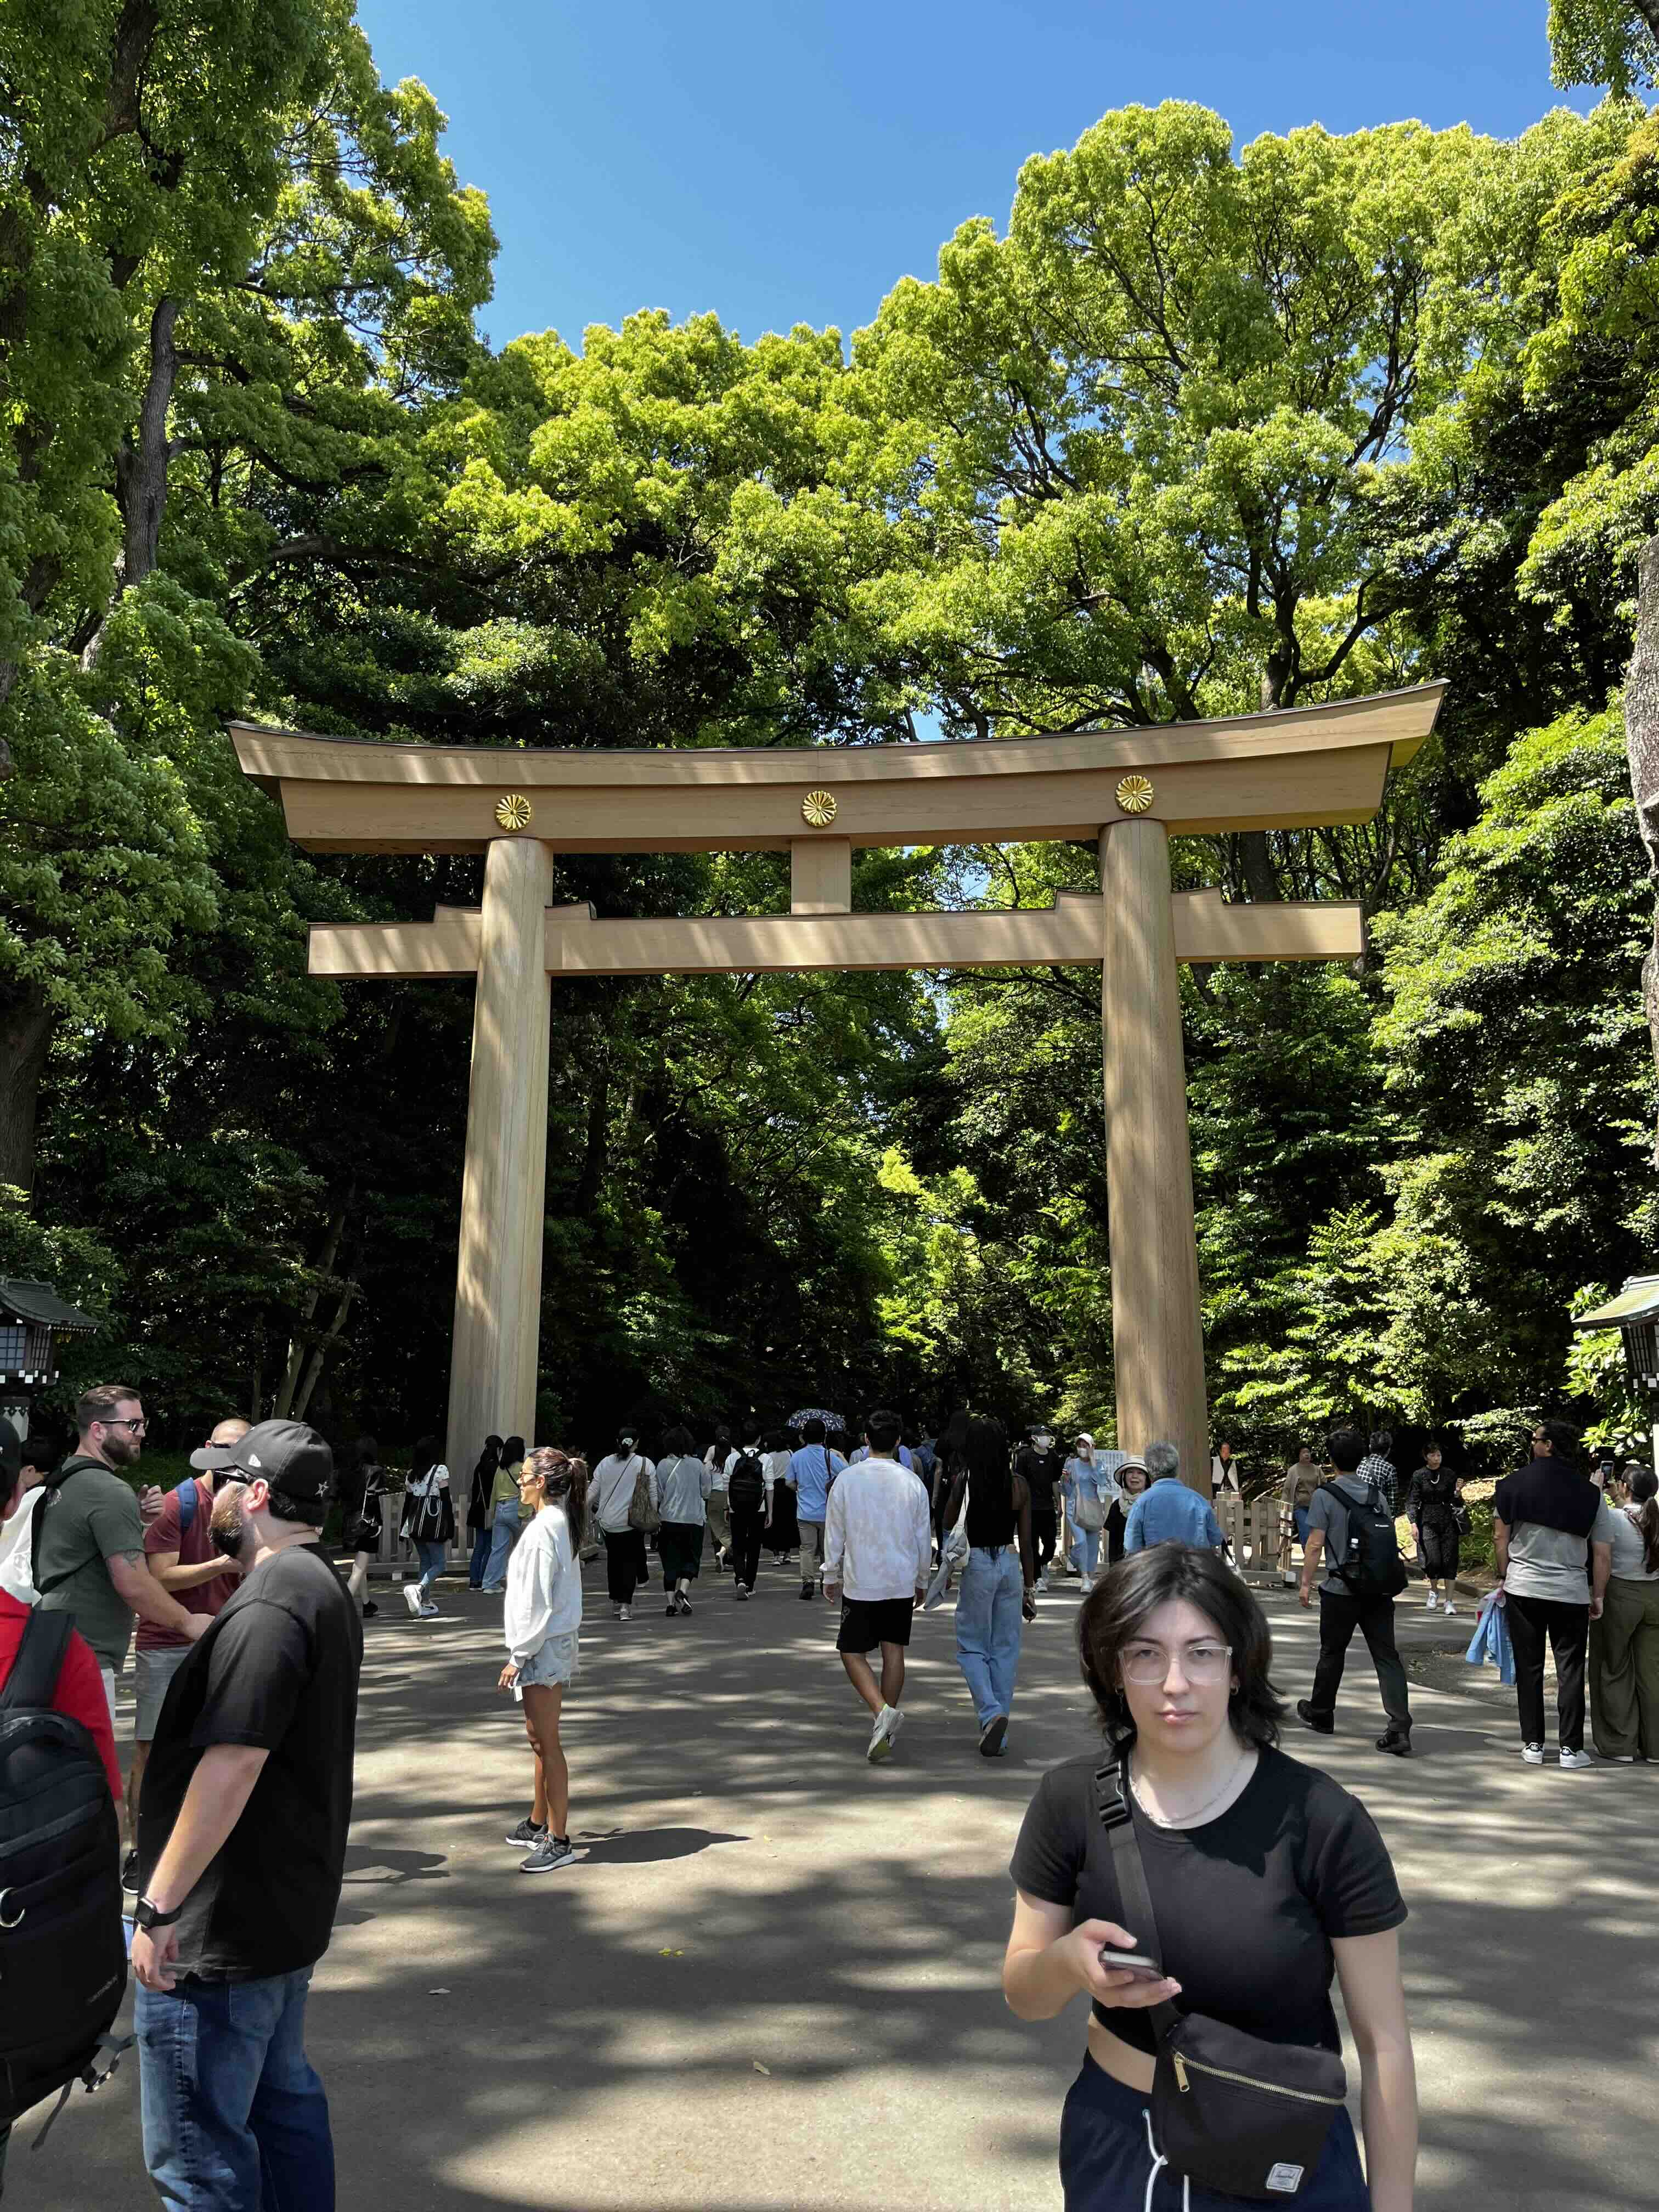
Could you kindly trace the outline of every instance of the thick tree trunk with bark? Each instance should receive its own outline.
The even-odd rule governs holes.
[[[1659,535],[1648,539],[1639,556],[1639,587],[1635,647],[1626,673],[1624,708],[1629,771],[1641,835],[1649,856],[1650,878],[1659,886]],[[1656,1067],[1659,1076],[1659,904],[1656,904],[1654,937],[1643,965],[1643,992]],[[1654,1158],[1659,1165],[1659,1139],[1656,1135]]]
[[[129,589],[143,581],[155,568],[161,526],[167,497],[169,452],[167,419],[178,367],[173,333],[179,311],[179,301],[165,295],[156,304],[152,318],[149,344],[150,361],[136,432],[126,434],[115,457],[117,495],[122,515],[124,544],[123,581]]]
[[[35,1159],[38,1091],[51,1040],[53,1019],[43,990],[33,985],[0,996],[0,1183],[32,1190]]]

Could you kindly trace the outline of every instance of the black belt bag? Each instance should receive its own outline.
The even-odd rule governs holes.
[[[1340,2055],[1319,2047],[1272,2043],[1200,2013],[1183,2014],[1167,2001],[1150,2008],[1157,2046],[1151,2113],[1157,2152],[1172,2171],[1200,2185],[1230,2195],[1272,2202],[1296,2197],[1319,2164],[1331,2126],[1346,2099],[1346,2075]],[[1134,1826],[1125,1764],[1120,1759],[1097,1771],[1099,1816],[1109,1834],[1125,1916],[1143,1952],[1161,1964],[1157,1925]]]

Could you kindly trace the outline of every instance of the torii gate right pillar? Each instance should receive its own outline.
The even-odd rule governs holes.
[[[1159,1439],[1179,1446],[1183,1480],[1206,1498],[1210,1490],[1209,1448],[1188,1127],[1167,831],[1159,821],[1124,819],[1104,828],[1099,840],[1103,930],[1102,997],[1112,1314],[1118,1445],[1137,1452]]]

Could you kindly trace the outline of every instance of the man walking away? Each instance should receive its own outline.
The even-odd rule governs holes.
[[[248,1431],[249,1422],[234,1416],[216,1425],[206,1444],[191,1454],[193,1478],[166,1496],[160,1516],[144,1532],[145,1562],[155,1581],[191,1613],[215,1618],[236,1587],[240,1571],[214,1542],[210,1526],[212,1500],[234,1462],[234,1448]],[[144,1771],[167,1688],[193,1645],[187,1638],[141,1620],[135,1636],[136,1711],[134,1753],[126,1786],[128,1833],[134,1834]],[[131,1851],[123,1871],[126,1887],[132,1887],[137,1870],[136,1851]]]
[[[1057,1446],[1052,1428],[1040,1422],[1031,1429],[1029,1443],[1020,1450],[1015,1469],[1025,1480],[1030,1496],[1030,1519],[1037,1573],[1045,1589],[1052,1587],[1054,1562],[1057,1546],[1058,1520],[1055,1498],[1064,1470],[1064,1456]]]
[[[1124,1542],[1127,1554],[1167,1541],[1219,1552],[1224,1548],[1223,1534],[1211,1504],[1179,1480],[1180,1454],[1174,1443],[1159,1442],[1149,1445],[1143,1455],[1150,1487],[1134,1502],[1127,1517]]]
[[[1300,1602],[1308,1607],[1322,1554],[1328,1552],[1328,1566],[1320,1587],[1320,1649],[1311,1698],[1297,1702],[1297,1715],[1315,1733],[1334,1734],[1335,1705],[1347,1649],[1357,1626],[1363,1633],[1376,1670],[1388,1725],[1376,1748],[1399,1757],[1410,1757],[1412,1725],[1406,1674],[1395,1644],[1393,1597],[1406,1583],[1389,1504],[1364,1474],[1360,1432],[1344,1429],[1331,1435],[1327,1449],[1337,1474],[1316,1490],[1311,1504],[1300,1585]]]
[[[1541,1765],[1544,1758],[1544,1655],[1547,1638],[1554,1656],[1558,1680],[1559,1764],[1567,1769],[1588,1769],[1593,1762],[1583,1747],[1586,1662],[1589,1622],[1600,1618],[1611,1567],[1612,1547],[1591,1535],[1601,1503],[1601,1491],[1575,1463],[1577,1434],[1565,1423],[1549,1421],[1534,1425],[1530,1460],[1498,1483],[1493,1496],[1495,1558],[1505,1595],[1505,1611],[1514,1650],[1522,1759],[1528,1765]]]
[[[727,1496],[734,1579],[734,1599],[745,1601],[754,1591],[763,1534],[769,1522],[769,1493],[757,1430],[732,1456],[727,1478]]]
[[[831,1488],[827,1499],[823,1566],[825,1595],[832,1600],[844,1593],[837,1645],[847,1675],[874,1718],[866,1756],[873,1764],[890,1757],[902,1721],[900,1705],[915,1608],[927,1583],[932,1552],[931,1507],[925,1486],[897,1458],[902,1425],[897,1413],[880,1408],[868,1415],[869,1457],[849,1467]],[[878,1684],[867,1655],[879,1645],[881,1663]]]
[[[135,1616],[193,1643],[209,1625],[206,1617],[187,1609],[156,1582],[145,1565],[144,1528],[138,1498],[120,1472],[140,1460],[146,1423],[138,1394],[122,1383],[88,1389],[76,1406],[78,1446],[47,1486],[34,1517],[31,1577],[45,1609],[67,1611],[97,1657],[113,1726],[115,1678],[123,1668]]]
[[[1391,1458],[1393,1438],[1390,1431],[1381,1428],[1370,1433],[1368,1450],[1356,1471],[1361,1479],[1376,1487],[1391,1519],[1398,1514],[1400,1475]]]
[[[801,1599],[809,1601],[815,1596],[823,1556],[828,1499],[836,1478],[847,1465],[841,1455],[829,1449],[823,1421],[815,1418],[803,1424],[801,1446],[792,1455],[791,1469],[795,1489],[800,1546]]]
[[[653,1463],[638,1451],[632,1431],[623,1431],[615,1449],[599,1461],[594,1469],[589,1498],[605,1552],[608,1595],[617,1620],[631,1621],[633,1600],[637,1588],[649,1579],[643,1532],[630,1522],[629,1511],[639,1478],[643,1474],[648,1487],[653,1471]]]
[[[216,1541],[241,1568],[243,1579],[180,1670],[160,1719],[139,1808],[140,1893],[132,1948],[145,2163],[163,2203],[199,2212],[333,2212],[336,2181],[326,2096],[304,2052],[304,2005],[313,1967],[327,1946],[340,1893],[349,1816],[362,1630],[358,1611],[317,1544],[333,1486],[333,1457],[325,1440],[305,1424],[270,1420],[244,1436],[210,1518]]]

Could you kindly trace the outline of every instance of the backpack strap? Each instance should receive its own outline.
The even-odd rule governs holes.
[[[74,1476],[83,1470],[82,1466],[75,1466],[61,1472],[46,1486],[33,1516],[31,1534],[30,1582],[40,1597],[71,1578],[96,1553],[91,1553],[49,1581],[42,1581],[39,1570],[43,1529],[49,1510]]]
[[[196,1481],[193,1476],[177,1485],[173,1494],[178,1502],[180,1538],[186,1534],[192,1525],[199,1499]]]
[[[31,1709],[48,1709],[52,1705],[74,1626],[72,1615],[64,1611],[42,1612],[39,1607],[32,1609],[9,1676],[0,1695],[0,1713]]]
[[[1147,1886],[1131,1806],[1127,1753],[1121,1752],[1095,1772],[1094,1783],[1097,1814],[1106,1831],[1112,1854],[1121,1907],[1142,1951],[1164,1969],[1155,1911]],[[1156,2038],[1160,2044],[1173,2032],[1182,2015],[1167,1998],[1147,2009]]]

